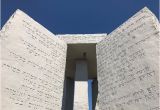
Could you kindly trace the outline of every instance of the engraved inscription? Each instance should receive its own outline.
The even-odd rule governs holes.
[[[146,8],[144,8],[123,24],[117,29],[110,34],[103,40],[97,45],[97,59],[98,73],[99,91],[100,109],[103,110],[159,110],[159,89],[158,91],[159,83],[159,60],[158,62],[159,56],[159,24],[156,19],[154,15]]]
[[[13,15],[2,29],[1,32],[1,36],[2,56],[1,60],[2,76],[2,109],[5,110],[60,110],[62,106],[63,85],[64,79],[65,64],[66,56],[66,49],[67,47],[65,43],[57,38],[55,36],[22,12],[18,10]]]

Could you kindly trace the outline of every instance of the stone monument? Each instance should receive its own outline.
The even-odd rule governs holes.
[[[123,24],[111,33],[109,34],[75,34],[55,35],[27,15],[23,11],[18,10],[14,13],[3,27],[0,33],[1,55],[1,96],[0,94],[1,102],[1,109],[4,110],[89,110],[88,101],[88,79],[93,79],[92,88],[92,98],[93,110],[160,110],[159,101],[159,66],[160,68],[159,59],[159,44],[160,36],[159,29],[160,31],[159,22],[153,13],[149,9],[145,7]]]

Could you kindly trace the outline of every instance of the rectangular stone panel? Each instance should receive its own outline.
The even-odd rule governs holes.
[[[152,12],[148,8],[144,8],[137,13],[126,22],[110,34],[103,40],[97,45],[97,57],[98,75],[99,97],[99,104],[100,110],[160,110],[159,103],[159,78],[160,74],[159,69],[160,66],[159,61],[159,47],[160,49],[159,42],[160,38],[159,29],[160,29],[158,20]]]
[[[1,83],[2,105],[2,110],[61,110],[62,104],[63,87],[66,55],[67,44],[57,38],[50,32],[21,11],[17,10],[11,17],[1,30],[0,34],[1,56],[1,79],[2,79]]]
[[[88,81],[75,81],[74,88],[75,86],[74,91],[74,109],[72,110],[89,110],[88,95]]]
[[[57,36],[62,40],[66,42],[68,44],[96,44],[101,41],[101,40],[107,36],[107,33],[103,33],[105,34],[69,34],[55,35]]]
[[[76,69],[75,76],[74,91],[74,105],[73,110],[87,110],[89,109],[88,96],[88,68],[87,61],[85,60],[77,60],[76,63]]]

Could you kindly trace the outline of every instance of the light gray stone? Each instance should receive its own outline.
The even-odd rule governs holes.
[[[146,8],[144,8],[132,17],[109,35],[97,45],[97,60],[98,76],[99,92],[99,97],[100,105],[99,103],[100,110],[159,110],[159,73],[160,75],[159,68],[160,64],[159,63],[159,41],[160,37],[159,32],[159,23],[155,16],[151,11]]]
[[[97,91],[99,92],[96,104],[96,110],[159,110],[159,67],[160,67],[159,60],[159,49],[160,31],[159,22],[153,13],[149,9],[145,8],[137,13],[113,32],[107,36],[107,34],[77,34],[55,35],[50,32],[27,15],[19,10],[15,12],[1,30],[0,37],[1,67],[0,65],[1,73],[0,79],[1,79],[0,97],[2,102],[0,104],[2,110],[61,110],[63,101],[63,107],[67,107],[63,110],[69,110],[73,109],[73,104],[69,104],[74,102],[74,110],[88,110],[88,78],[98,79],[98,90],[94,85],[94,94],[97,94]],[[83,54],[86,54],[86,60],[88,64],[81,62],[77,72],[74,71],[75,61],[78,59],[83,59]],[[69,66],[65,68],[66,64],[66,56],[68,61]],[[69,52],[67,54],[67,47]],[[64,83],[64,76],[66,80]],[[94,103],[96,99],[94,96]],[[96,59],[96,53],[97,55],[97,62]],[[75,79],[75,85],[73,84]],[[75,89],[75,94],[73,93]]]
[[[89,109],[88,98],[88,68],[87,61],[85,60],[77,60],[76,63],[76,71],[75,76],[74,95],[74,106],[73,110],[87,110]]]
[[[62,106],[63,84],[64,80],[64,76],[66,57],[66,51],[67,47],[66,43],[60,40],[53,34],[32,19],[21,11],[17,10],[11,17],[1,31],[0,35],[1,55],[1,78],[2,86],[1,84],[2,104],[2,110],[60,110]]]
[[[68,34],[62,35],[64,34],[60,35],[56,35],[57,37],[64,41],[68,44],[96,44],[101,41],[101,40],[107,36],[107,34],[105,33],[101,34]]]

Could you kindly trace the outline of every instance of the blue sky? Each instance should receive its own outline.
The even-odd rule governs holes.
[[[82,34],[105,33],[109,33],[111,32],[142,8],[146,6],[158,17],[159,11],[159,0],[1,0],[1,21],[2,27],[4,24],[16,9],[20,9],[26,13],[53,33],[56,34]],[[90,103],[91,101],[91,95],[90,98]],[[89,88],[90,86],[91,82],[90,84],[89,82]],[[89,89],[90,93],[91,89]]]
[[[159,0],[1,0],[2,2],[2,25],[4,24],[9,17],[15,10],[19,8],[25,12],[49,30],[55,34],[77,33],[109,33],[111,32],[130,17],[145,6],[146,6],[152,10],[157,16],[158,18],[158,10]]]

